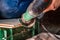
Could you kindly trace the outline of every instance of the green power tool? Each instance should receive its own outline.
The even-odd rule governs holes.
[[[27,9],[27,10],[23,15],[24,20],[27,21],[28,21],[36,17],[40,14],[51,4],[52,0],[34,0],[29,7],[32,5],[33,6],[29,9]]]

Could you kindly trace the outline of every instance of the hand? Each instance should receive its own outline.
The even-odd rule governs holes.
[[[53,35],[55,34],[49,34],[45,32],[43,32],[35,36],[31,37],[33,38],[26,39],[29,40],[60,40],[58,39]]]
[[[43,13],[47,12],[51,10],[56,10],[60,5],[60,0],[52,0],[52,2],[50,6],[43,11]]]

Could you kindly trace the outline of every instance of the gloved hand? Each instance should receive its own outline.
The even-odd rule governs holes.
[[[26,10],[29,5],[32,1],[33,0],[0,0],[0,9],[1,13],[0,14],[2,17],[3,18],[17,18],[21,16]]]

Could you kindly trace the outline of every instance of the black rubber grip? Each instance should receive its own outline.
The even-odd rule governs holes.
[[[44,10],[51,4],[52,0],[36,0],[36,1],[33,5],[32,9],[34,13],[38,13],[39,14]]]

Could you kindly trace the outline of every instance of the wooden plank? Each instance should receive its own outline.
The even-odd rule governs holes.
[[[21,27],[22,25],[19,20],[20,19],[3,19],[5,20],[0,20],[0,27],[3,28],[12,28]]]

